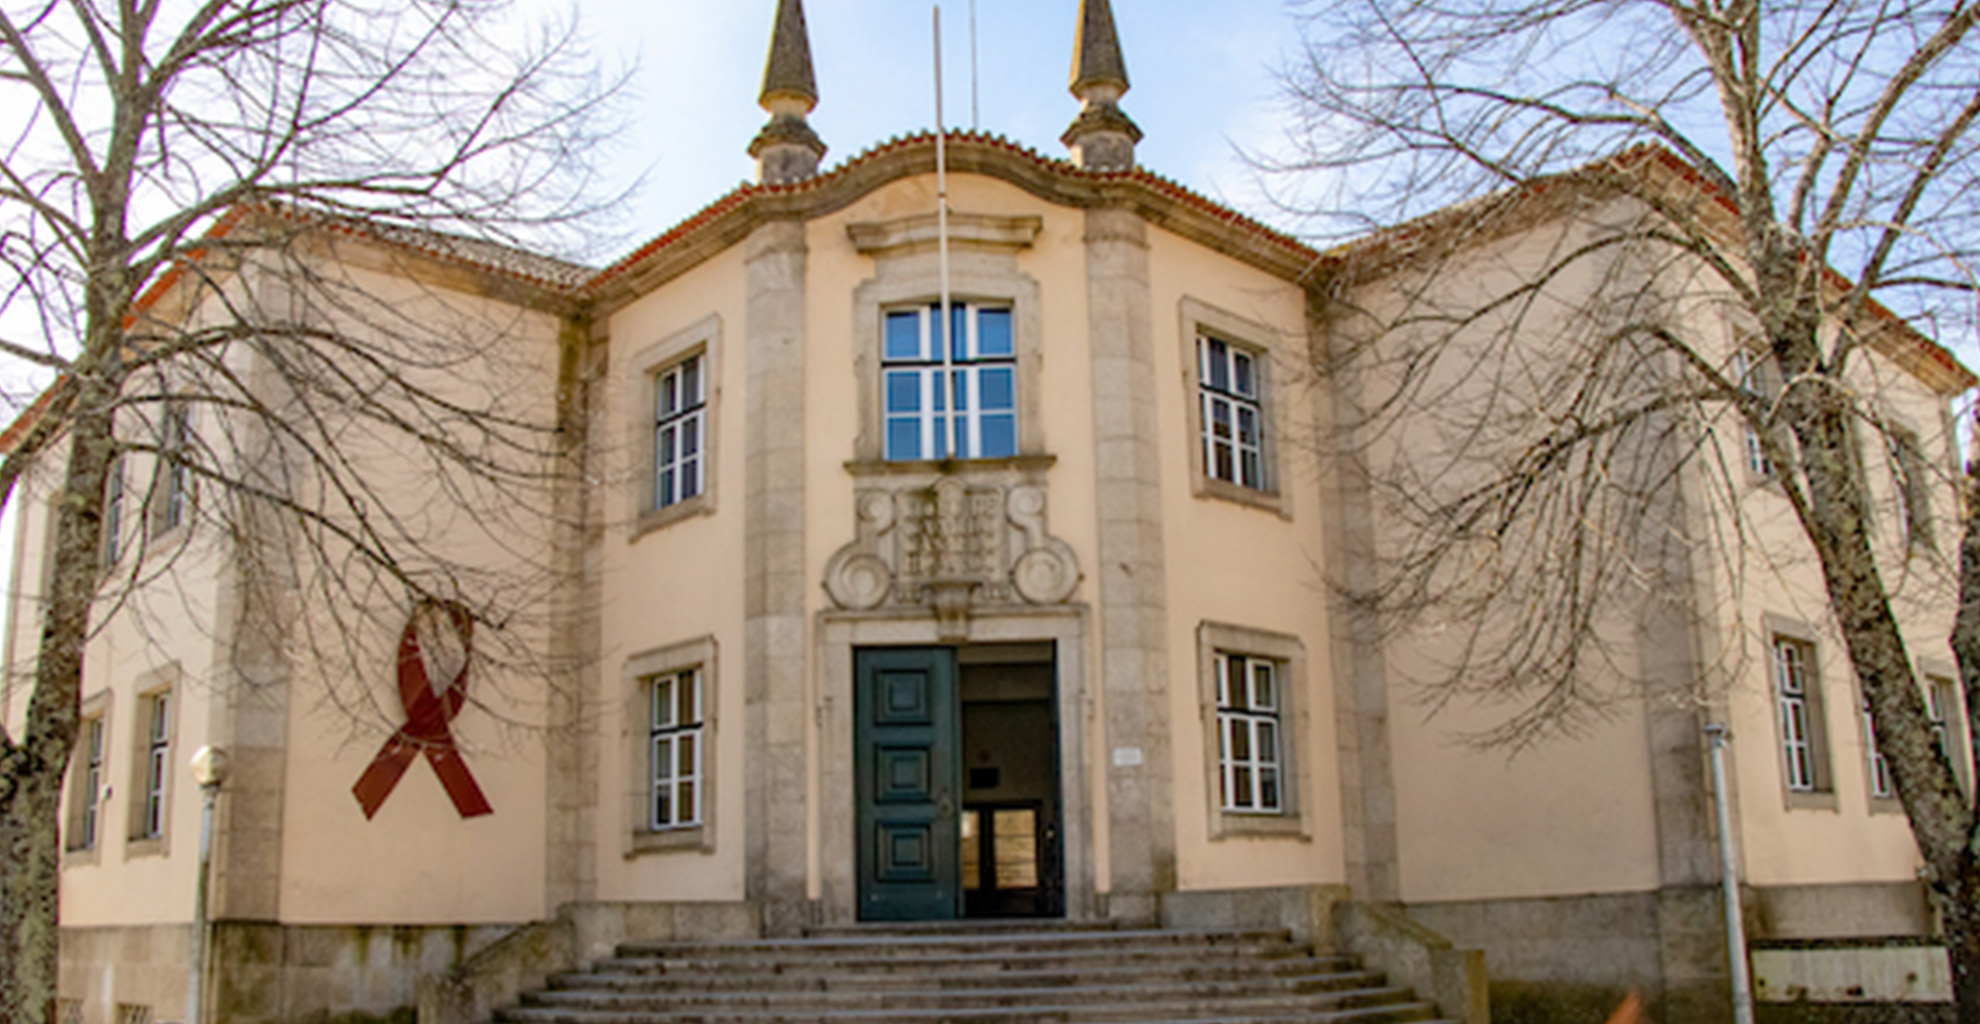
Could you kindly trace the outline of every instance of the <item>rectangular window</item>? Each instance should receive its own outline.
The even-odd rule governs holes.
[[[1948,761],[1962,786],[1967,786],[1970,766],[1966,754],[1966,726],[1959,713],[1959,699],[1955,683],[1951,679],[1928,675],[1925,680],[1928,713],[1937,745]]]
[[[655,428],[653,509],[661,509],[702,494],[706,422],[706,388],[702,356],[698,354],[660,372],[655,379]]]
[[[1753,397],[1769,394],[1765,373],[1748,352],[1743,349],[1734,353],[1732,369],[1741,389]],[[1743,427],[1745,461],[1749,472],[1755,477],[1770,478],[1775,475],[1775,468],[1765,452],[1760,433],[1749,424]]]
[[[100,715],[86,719],[82,724],[71,779],[71,804],[68,820],[67,850],[95,850],[100,833],[100,818],[105,748],[105,719]]]
[[[1221,803],[1227,813],[1282,814],[1281,722],[1277,664],[1269,660],[1219,651],[1215,658]]]
[[[1890,428],[1886,434],[1898,513],[1897,519],[1901,546],[1909,551],[1916,547],[1935,548],[1932,528],[1930,495],[1931,491],[1929,471],[1916,434],[1897,428]]]
[[[1878,748],[1877,734],[1868,699],[1864,698],[1862,709],[1862,725],[1866,744],[1870,794],[1874,799],[1891,799],[1896,796],[1888,760]]]
[[[1785,785],[1790,792],[1809,793],[1826,790],[1828,786],[1821,755],[1820,733],[1821,725],[1818,679],[1813,670],[1813,646],[1801,640],[1777,636],[1772,643],[1772,664]]]
[[[1017,376],[1012,309],[964,302],[950,306],[948,359],[944,359],[942,320],[939,304],[887,311],[884,318],[882,348],[883,430],[887,461],[999,458],[1017,455]]]
[[[191,411],[185,404],[174,402],[166,405],[160,439],[160,453],[164,475],[158,528],[161,532],[178,527],[188,520],[191,509],[191,482],[189,466],[191,427]]]
[[[1201,335],[1198,339],[1198,381],[1204,473],[1209,477],[1257,490],[1265,489],[1263,450],[1263,417],[1258,360],[1252,353],[1219,339]]]
[[[103,549],[106,568],[115,564],[121,556],[121,541],[125,496],[125,483],[122,459],[117,459],[110,464],[106,481],[103,520]]]
[[[145,726],[143,791],[140,796],[141,811],[136,838],[156,838],[164,835],[167,809],[166,801],[170,762],[171,720],[171,695],[169,691],[162,691],[146,696],[143,720]]]
[[[702,820],[703,730],[701,674],[696,667],[652,678],[650,686],[648,829],[655,832],[701,825]]]

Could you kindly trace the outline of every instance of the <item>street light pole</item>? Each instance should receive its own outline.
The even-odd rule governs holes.
[[[1729,728],[1721,723],[1708,723],[1704,728],[1710,747],[1710,756],[1718,824],[1726,934],[1729,948],[1734,1018],[1735,1024],[1754,1024],[1755,1019],[1738,877],[1737,856],[1732,830],[1732,820],[1727,788],[1724,749],[1730,738]]]
[[[201,822],[185,1015],[185,1024],[204,1024],[203,999],[208,957],[208,895],[215,808],[219,791],[228,774],[229,760],[225,749],[205,745],[195,752],[191,762],[192,776],[200,787],[202,802]]]

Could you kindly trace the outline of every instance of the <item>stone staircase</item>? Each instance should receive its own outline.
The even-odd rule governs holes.
[[[862,926],[818,931],[802,939],[719,942],[631,942],[587,971],[562,975],[495,1017],[502,1024],[1105,1024],[1292,1024],[1378,1024],[1434,1020],[1437,1009],[1346,957],[1314,952],[1280,932],[1151,930],[1027,921],[932,926]]]

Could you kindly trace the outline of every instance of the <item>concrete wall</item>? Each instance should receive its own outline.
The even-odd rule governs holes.
[[[1755,1001],[1780,1004],[1808,1003],[1880,1006],[1893,1015],[1902,1012],[1889,1004],[1951,1004],[1953,1000],[1951,970],[1946,949],[1940,945],[1913,942],[1880,944],[1823,943],[1766,945],[1752,951]]]

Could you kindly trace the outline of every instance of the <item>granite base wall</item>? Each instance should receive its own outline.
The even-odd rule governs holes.
[[[1674,1024],[1720,1024],[1731,1020],[1723,930],[1715,891],[1681,889],[1632,893],[1409,904],[1409,916],[1460,945],[1483,948],[1490,977],[1492,1019],[1498,1024],[1559,1024],[1605,1020],[1633,990],[1641,995],[1648,1020]]]
[[[63,1024],[120,1024],[119,1006],[136,1008],[132,1015],[156,1021],[180,1020],[184,1011],[190,940],[189,925],[106,928],[64,928],[61,932],[58,990]]]
[[[215,922],[207,1019],[228,1024],[368,1024],[373,1021],[410,1020],[419,1003],[421,979],[457,975],[480,955],[526,924],[411,926],[305,926],[246,921]],[[63,1024],[128,1024],[132,1021],[176,1022],[184,1020],[191,930],[189,924],[62,929],[60,988]],[[569,938],[569,966],[610,954],[613,945],[626,939],[752,937],[762,933],[760,908],[748,904],[593,903],[568,904],[553,923]]]
[[[420,975],[449,970],[513,929],[506,925],[446,926],[289,926],[256,922],[225,921],[214,924],[211,979],[207,991],[212,1020],[234,1024],[350,1024],[412,1013]],[[184,1020],[191,929],[187,924],[67,929],[62,930],[60,993],[68,1019],[79,1024],[124,1024],[127,1020],[178,1021]]]
[[[1643,997],[1648,1019],[1669,1024],[1718,1024],[1731,1021],[1730,979],[1721,900],[1716,885],[1637,892],[1522,899],[1411,903],[1409,916],[1461,946],[1483,948],[1491,981],[1492,1019],[1499,1024],[1541,1024],[1604,1020],[1632,990]],[[1742,897],[1749,940],[1928,934],[1932,923],[1922,892],[1914,884],[1864,884],[1749,888]],[[1889,1003],[1885,1010],[1910,1013],[1910,1008]]]

